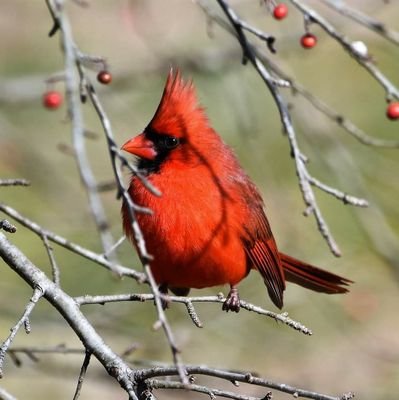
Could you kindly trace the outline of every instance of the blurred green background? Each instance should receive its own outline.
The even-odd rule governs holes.
[[[71,2],[67,7],[78,48],[87,53],[106,57],[115,81],[108,87],[96,85],[119,144],[143,129],[156,109],[170,65],[179,66],[186,78],[193,77],[200,98],[215,128],[235,149],[241,161],[264,195],[268,215],[280,249],[356,281],[346,296],[319,295],[290,284],[285,296],[285,311],[312,329],[315,335],[307,337],[273,321],[243,311],[236,315],[222,313],[220,305],[203,305],[196,307],[205,329],[195,328],[181,305],[173,305],[168,313],[185,362],[231,369],[250,370],[272,380],[334,395],[353,390],[359,399],[396,399],[399,388],[399,336],[398,289],[399,263],[398,150],[373,148],[362,145],[300,98],[286,91],[302,151],[310,157],[309,170],[319,179],[335,187],[370,200],[371,208],[357,210],[316,191],[321,209],[342,250],[343,258],[333,258],[311,218],[302,217],[304,208],[286,138],[281,133],[279,115],[269,93],[251,66],[242,66],[239,45],[216,25],[208,26],[201,10],[193,2],[180,0],[91,1],[85,9]],[[43,1],[2,0],[0,10],[0,178],[25,178],[33,182],[29,188],[1,188],[0,200],[46,228],[94,250],[102,252],[73,157],[63,150],[72,143],[65,105],[51,112],[43,108],[40,98],[46,89],[45,79],[63,70],[63,60],[58,36],[47,38],[52,23]],[[399,139],[399,123],[385,119],[385,92],[346,52],[317,26],[311,28],[319,38],[318,47],[306,52],[297,43],[303,32],[303,20],[292,7],[288,19],[277,23],[257,1],[232,1],[233,7],[251,23],[277,36],[277,54],[272,57],[296,79],[376,138]],[[84,306],[85,314],[115,351],[121,353],[134,342],[139,347],[129,359],[171,363],[171,355],[162,332],[152,330],[156,315],[151,302]],[[17,368],[8,357],[1,386],[20,399],[72,398],[83,355],[43,355],[37,363],[22,355],[23,366]],[[121,281],[89,262],[54,245],[63,289],[71,295],[141,292],[148,290],[127,279]],[[80,343],[61,317],[42,300],[31,316],[32,333],[28,336],[21,330],[13,345],[80,347]],[[353,40],[363,40],[386,75],[398,85],[399,47],[321,6],[317,1],[308,1]],[[5,339],[32,294],[30,288],[4,264],[0,263],[0,340]],[[89,103],[84,108],[86,128],[98,133],[98,138],[86,140],[92,165],[99,182],[113,179],[102,129]],[[120,399],[127,397],[93,359],[81,398]],[[40,239],[19,225],[17,234],[7,236],[38,266],[50,274],[49,262]],[[397,2],[359,1],[347,2],[399,30],[399,7]],[[273,310],[260,277],[254,273],[240,285],[241,298]],[[115,237],[121,236],[120,205],[113,191],[101,194]],[[118,253],[122,263],[141,269],[132,247],[125,242]],[[158,398],[199,398],[203,396],[163,392]],[[241,391],[261,396],[265,391],[243,385]],[[228,288],[212,288],[194,294],[214,294]],[[288,397],[275,391],[274,399]],[[61,81],[54,86],[63,93]]]

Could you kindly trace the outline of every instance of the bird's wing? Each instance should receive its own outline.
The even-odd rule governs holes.
[[[263,201],[255,185],[249,182],[246,186],[243,191],[248,207],[248,218],[245,224],[245,233],[243,238],[245,247],[249,262],[249,267],[257,269],[262,276],[266,285],[269,295],[276,306],[282,309],[283,303],[283,292],[285,289],[285,279],[281,261],[277,247],[268,221],[263,208]]]

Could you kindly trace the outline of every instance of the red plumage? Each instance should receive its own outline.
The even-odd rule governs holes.
[[[154,257],[150,264],[155,280],[165,292],[169,288],[177,294],[186,294],[190,288],[200,288],[229,284],[232,288],[222,309],[239,311],[239,300],[236,285],[253,269],[258,270],[263,278],[270,297],[277,307],[282,308],[285,279],[313,290],[326,293],[347,293],[346,287],[351,281],[305,263],[279,252],[264,211],[264,205],[258,190],[241,167],[232,150],[211,127],[204,111],[198,104],[193,84],[182,81],[179,71],[175,74],[170,71],[162,97],[154,116],[143,133],[128,141],[122,148],[139,157],[139,166],[146,174],[149,181],[162,192],[162,197],[156,197],[147,190],[136,176],[132,176],[129,193],[133,201],[152,210],[152,215],[137,213],[137,218],[144,235],[149,253]],[[124,231],[134,243],[127,205],[123,203],[122,210]]]

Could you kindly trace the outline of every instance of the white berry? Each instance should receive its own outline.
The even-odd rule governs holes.
[[[367,58],[368,56],[368,49],[365,43],[361,41],[355,41],[351,43],[351,47],[354,52],[358,55],[364,58]]]

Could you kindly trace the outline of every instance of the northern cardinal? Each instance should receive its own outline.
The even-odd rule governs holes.
[[[122,149],[138,157],[138,167],[152,184],[161,191],[162,196],[156,197],[147,190],[136,176],[131,177],[129,193],[133,201],[152,210],[154,214],[137,213],[136,217],[142,230],[149,253],[154,257],[149,265],[161,292],[166,294],[169,289],[177,295],[188,295],[190,288],[202,288],[230,284],[230,291],[223,305],[223,310],[238,312],[240,307],[237,285],[254,268],[261,274],[271,299],[278,308],[282,308],[286,280],[315,291],[331,294],[348,292],[345,286],[353,282],[279,252],[265,213],[263,201],[257,188],[242,168],[232,150],[211,127],[204,110],[198,103],[193,84],[184,82],[179,71],[175,73],[171,70],[168,76],[161,100],[153,118],[143,132],[125,143]],[[122,211],[124,231],[134,244],[134,239],[127,204],[123,204]]]

